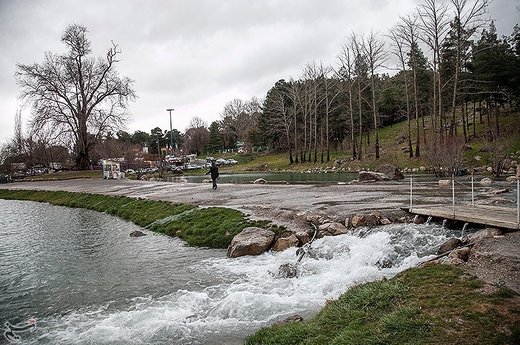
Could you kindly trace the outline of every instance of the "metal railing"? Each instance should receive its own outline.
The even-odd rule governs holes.
[[[476,198],[474,177],[472,174],[469,187],[465,184],[457,180],[455,176],[451,176],[450,183],[451,181],[451,202],[454,216],[455,216],[456,198],[456,185],[461,186],[460,190],[464,189],[468,190],[468,187],[471,191],[471,205],[474,206],[475,204],[475,196]],[[414,187],[420,186],[425,187],[433,187],[434,185],[439,186],[438,182],[422,182],[414,181],[413,175],[410,175],[409,179],[410,183],[409,207],[409,211],[412,212],[414,204]],[[520,229],[520,178],[516,178],[516,198],[515,202],[516,206],[516,222]]]

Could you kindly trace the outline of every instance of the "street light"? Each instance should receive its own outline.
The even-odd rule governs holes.
[[[170,154],[173,155],[173,145],[172,128],[172,121],[171,112],[175,109],[173,108],[167,108],[169,109],[165,109],[169,112],[170,120]]]

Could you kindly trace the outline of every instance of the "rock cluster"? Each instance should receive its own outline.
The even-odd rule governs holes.
[[[375,172],[367,170],[363,170],[359,171],[359,175],[358,179],[350,182],[351,184],[360,183],[371,183],[375,182],[384,181],[397,180],[404,179],[403,173],[396,167],[390,164],[386,164],[379,167]]]
[[[291,247],[301,247],[310,241],[313,235],[313,230],[304,230],[286,231],[281,234],[277,235],[273,231],[254,227],[248,227],[233,238],[231,243],[228,248],[227,253],[228,257],[237,257],[247,255],[259,255],[268,250],[281,251]],[[372,212],[364,212],[358,213],[341,221],[337,219],[330,219],[325,214],[305,213],[299,215],[305,222],[317,225],[317,237],[334,236],[346,234],[358,227],[371,227],[390,224],[393,222],[406,222],[411,220],[407,218],[395,219],[391,220],[378,211]]]
[[[464,237],[462,240],[457,238],[451,238],[444,242],[439,248],[437,252],[438,255],[446,255],[441,260],[442,263],[457,266],[462,265],[467,262],[471,258],[473,246],[485,238],[490,238],[503,235],[502,230],[495,228],[485,228],[469,236]]]

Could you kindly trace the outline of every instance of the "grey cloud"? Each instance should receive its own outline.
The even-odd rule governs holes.
[[[255,1],[233,0],[113,0],[109,1],[93,0],[87,2],[76,0],[0,0],[0,128],[0,144],[12,133],[17,91],[13,76],[16,63],[40,62],[45,51],[59,52],[64,49],[59,39],[67,24],[76,23],[87,26],[95,55],[102,56],[113,39],[123,51],[118,69],[121,73],[135,80],[135,88],[139,98],[129,108],[134,120],[129,125],[129,130],[148,130],[157,126],[165,128],[170,124],[165,111],[166,107],[176,107],[174,127],[184,130],[192,116],[202,116],[208,123],[217,118],[224,104],[234,98],[262,97],[277,80],[283,78],[299,77],[304,64],[313,60],[332,63],[345,37],[352,32],[385,31],[395,24],[399,16],[407,14],[415,8],[418,0],[327,0],[261,0]],[[518,16],[516,8],[520,0],[495,0],[491,6],[491,14],[497,19],[498,32],[509,34]],[[26,108],[23,115],[28,118],[29,112]]]

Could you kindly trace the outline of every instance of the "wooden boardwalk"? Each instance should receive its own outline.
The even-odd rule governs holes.
[[[451,205],[422,205],[411,208],[403,208],[403,209],[417,215],[430,216],[437,218],[441,218],[476,224],[516,230],[520,229],[517,217],[517,212],[516,208],[510,208],[480,205],[463,205],[454,207]]]

